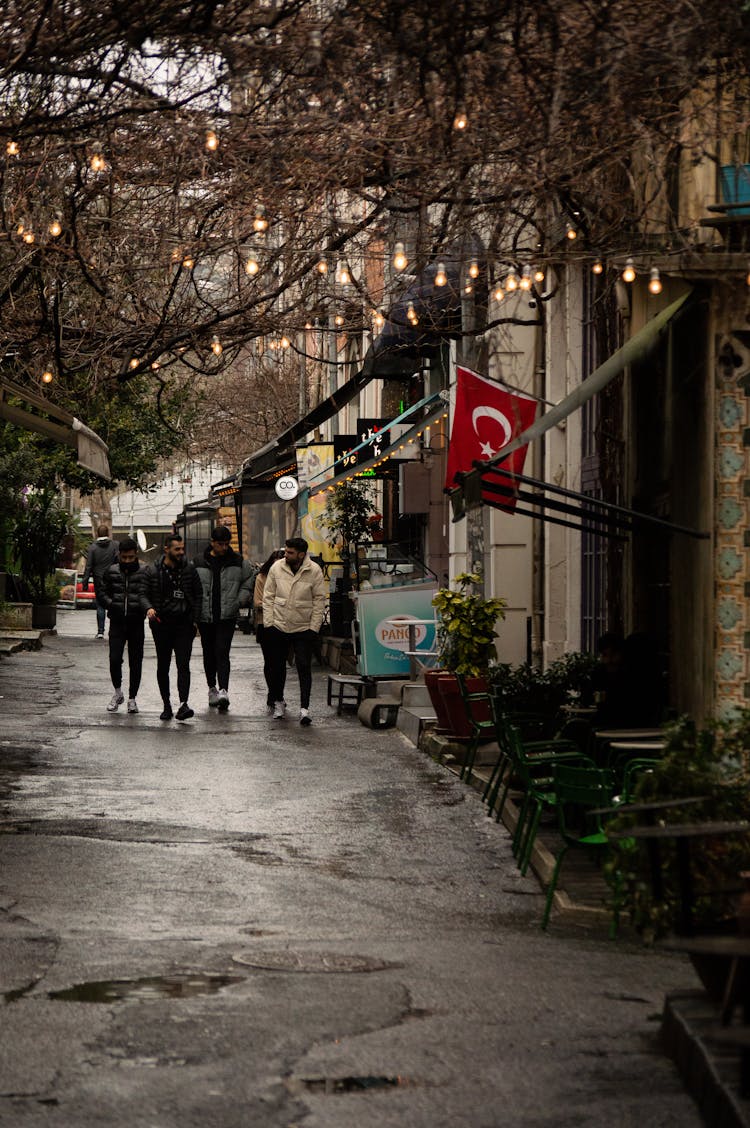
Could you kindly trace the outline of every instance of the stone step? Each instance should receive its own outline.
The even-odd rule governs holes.
[[[403,706],[399,709],[397,727],[415,746],[419,746],[420,740],[428,729],[434,727],[438,721],[431,707],[412,706],[408,707]]]

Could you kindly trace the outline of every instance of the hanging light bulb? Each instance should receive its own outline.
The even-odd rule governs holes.
[[[53,238],[57,238],[62,232],[62,224],[59,216],[57,216],[49,223],[49,233]]]
[[[649,292],[653,295],[657,295],[662,292],[663,288],[658,268],[654,267],[650,271],[650,279],[648,285]]]
[[[570,223],[566,231],[566,236],[568,240],[573,241],[578,237],[578,233],[575,227]]]
[[[205,148],[210,151],[216,151],[219,147],[219,138],[213,127],[206,130],[205,139]]]
[[[384,316],[380,310],[374,310],[372,317],[374,327],[379,331],[383,328],[385,320]]]
[[[479,275],[480,271],[478,263],[476,259],[472,259],[469,266],[468,271],[469,276],[473,279],[476,279]]]
[[[129,367],[131,370],[137,368],[141,362],[137,358],[133,357],[129,363]]]
[[[160,362],[157,360],[153,361],[150,366],[153,371],[158,371],[160,368]]]
[[[16,235],[22,236],[25,230],[25,225],[21,220],[16,227]]]
[[[438,262],[434,282],[435,286],[442,287],[447,284],[447,274],[445,268],[445,264],[442,262]]]
[[[7,155],[12,156],[18,156],[20,153],[20,146],[18,142],[12,139],[7,141],[6,147],[6,151]]]
[[[44,384],[50,384],[54,379],[54,373],[50,370],[45,370],[42,374],[41,378]]]
[[[321,254],[316,264],[316,270],[322,275],[327,274],[328,270],[328,262],[326,256],[323,254]]]
[[[528,265],[523,267],[521,278],[519,282],[519,288],[523,291],[530,291],[532,286],[532,276],[531,269]]]
[[[337,314],[334,318],[334,322],[336,326],[343,326],[345,318],[341,314]]]
[[[412,300],[408,304],[407,313],[407,317],[411,324],[415,326],[419,323],[419,319],[415,309]]]
[[[247,259],[245,263],[245,273],[252,277],[258,273],[260,268],[257,260],[252,253]]]
[[[260,204],[256,209],[256,213],[253,222],[253,227],[256,233],[264,233],[268,227],[268,221],[265,214],[265,208]]]
[[[633,259],[631,258],[627,258],[622,274],[622,280],[627,283],[632,283],[636,277],[636,272]]]
[[[289,338],[285,335],[280,338],[279,344],[282,349],[288,349],[291,345]]]
[[[403,242],[397,242],[394,248],[394,252],[392,261],[394,269],[398,272],[403,272],[408,264],[408,259],[406,255]]]
[[[513,292],[519,287],[519,281],[515,271],[511,269],[505,279],[505,288],[506,292]]]
[[[502,302],[505,296],[505,291],[500,283],[497,283],[493,291],[493,296],[494,300],[498,303]]]
[[[540,284],[544,282],[545,278],[545,270],[541,267],[537,267],[533,273],[533,278],[534,282]]]
[[[463,133],[468,127],[468,119],[465,112],[462,108],[456,114],[453,120],[453,129]]]
[[[472,293],[474,289],[472,279],[467,277],[464,284],[464,293],[468,295]]]
[[[598,258],[594,262],[591,268],[592,272],[596,275],[601,275],[604,269],[603,264]]]
[[[108,166],[103,154],[100,142],[95,142],[92,147],[92,150],[89,162],[91,170],[97,173],[104,171]]]
[[[187,270],[192,270],[195,264],[195,260],[189,255],[186,255],[182,260],[182,267]]]
[[[23,234],[23,241],[28,244],[33,244],[35,241],[35,235],[31,229],[26,229]]]
[[[335,273],[335,279],[340,285],[345,286],[349,284],[351,280],[350,274],[346,265],[339,262],[337,265]]]
[[[211,343],[211,349],[215,356],[220,356],[223,351],[223,348],[220,341],[216,335],[213,335]]]

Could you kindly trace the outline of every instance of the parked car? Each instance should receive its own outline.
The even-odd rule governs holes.
[[[87,592],[83,590],[82,575],[79,573],[76,578],[76,592],[75,599],[76,607],[95,607],[95,593],[93,580],[89,581]]]

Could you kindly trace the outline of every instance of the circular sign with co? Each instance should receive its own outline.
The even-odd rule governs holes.
[[[299,484],[296,478],[289,476],[283,476],[276,481],[275,486],[275,492],[280,499],[287,501],[295,499],[299,492]]]

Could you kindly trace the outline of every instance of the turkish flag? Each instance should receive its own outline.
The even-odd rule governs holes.
[[[455,487],[455,474],[472,470],[474,461],[488,460],[501,451],[509,442],[532,424],[536,415],[537,401],[525,395],[507,391],[501,385],[466,368],[458,367],[455,409],[448,453],[446,484],[447,489]],[[506,469],[514,473],[522,473],[527,449],[524,444],[493,472],[492,482],[514,488],[516,483],[501,472]],[[517,503],[515,497],[487,493],[484,497],[500,507],[512,511]]]

